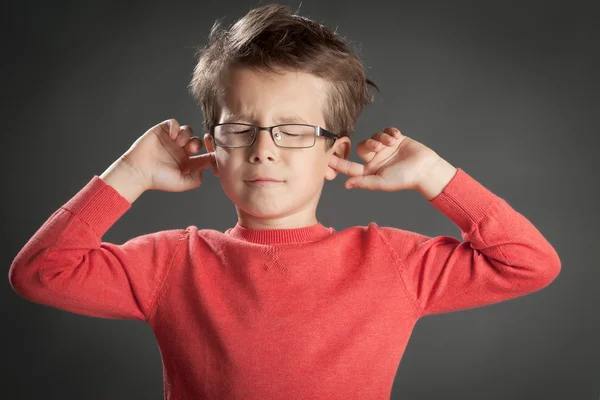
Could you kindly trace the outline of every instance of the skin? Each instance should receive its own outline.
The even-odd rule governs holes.
[[[215,160],[214,175],[219,177],[223,190],[235,205],[240,225],[253,229],[288,229],[305,227],[317,224],[316,211],[325,180],[333,180],[339,172],[330,166],[332,157],[348,159],[352,143],[348,137],[339,138],[330,150],[326,151],[326,138],[318,137],[313,148],[293,149],[277,147],[268,131],[260,130],[253,146],[245,148],[225,148],[213,145],[208,134],[203,135],[207,152],[214,152]],[[281,75],[268,71],[258,72],[249,68],[238,67],[230,71],[221,105],[220,122],[243,122],[261,126],[270,126],[282,123],[294,123],[284,118],[299,117],[295,122],[316,125],[326,128],[323,113],[327,82],[311,74],[297,71],[282,71]],[[261,187],[244,182],[256,175],[265,175],[284,182]],[[231,120],[232,112],[236,117]]]

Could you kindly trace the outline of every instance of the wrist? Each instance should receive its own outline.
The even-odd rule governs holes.
[[[131,204],[147,189],[143,179],[137,170],[123,159],[119,158],[100,175],[100,178],[107,184],[111,186],[123,197]]]
[[[429,202],[440,194],[455,175],[458,169],[441,157],[438,156],[424,172],[417,186],[417,189]]]

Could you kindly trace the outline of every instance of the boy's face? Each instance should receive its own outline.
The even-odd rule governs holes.
[[[309,226],[317,223],[316,209],[325,179],[332,180],[338,173],[327,165],[332,154],[347,159],[350,149],[350,139],[346,137],[338,139],[330,150],[326,151],[326,139],[318,136],[312,148],[281,148],[276,145],[268,131],[260,130],[253,146],[244,148],[226,148],[212,145],[208,133],[203,137],[207,151],[215,152],[216,166],[213,170],[215,175],[219,177],[224,191],[236,206],[239,223],[244,227],[258,229],[286,229]],[[230,122],[241,122],[261,126],[271,126],[283,123],[305,123],[326,128],[323,113],[326,90],[325,82],[316,76],[302,72],[285,72],[281,75],[266,71],[260,73],[248,68],[235,68],[230,72],[227,87],[221,103],[222,107],[219,123]],[[246,181],[258,175],[268,177],[282,181],[265,185],[250,184]]]

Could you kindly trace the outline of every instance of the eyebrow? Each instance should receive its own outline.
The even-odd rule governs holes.
[[[297,115],[282,116],[284,117],[275,118],[275,123],[299,123],[308,124],[303,118]],[[224,119],[221,123],[227,123],[237,121],[252,121],[252,119],[235,113],[229,113]]]

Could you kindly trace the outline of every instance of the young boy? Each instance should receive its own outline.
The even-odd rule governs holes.
[[[16,293],[31,301],[88,316],[146,321],[154,331],[162,355],[165,399],[311,399],[389,399],[395,375],[415,322],[423,316],[483,306],[537,291],[551,283],[560,272],[561,262],[553,247],[526,218],[463,171],[452,166],[435,151],[389,127],[358,144],[357,152],[365,164],[349,162],[350,137],[363,106],[370,102],[369,85],[358,57],[339,36],[315,22],[292,14],[285,6],[267,5],[251,11],[228,30],[213,26],[208,46],[202,51],[189,88],[204,110],[206,154],[195,155],[204,143],[186,126],[171,118],[151,128],[100,176],[96,176],[43,224],[15,258],[8,277]],[[448,236],[433,237],[373,223],[340,231],[321,225],[314,216],[324,181],[334,179],[338,172],[351,176],[345,186],[390,192],[415,189],[462,230],[463,242]],[[120,245],[100,241],[104,234],[145,190],[183,191],[199,187],[206,168],[210,168],[237,209],[238,224],[224,232],[194,226],[142,235]]]

